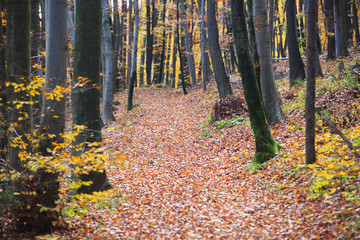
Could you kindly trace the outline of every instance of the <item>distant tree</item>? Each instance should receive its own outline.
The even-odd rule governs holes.
[[[316,63],[317,48],[316,43],[316,32],[318,8],[318,1],[309,1],[308,9],[307,26],[307,60],[306,99],[305,105],[306,133],[306,163],[311,164],[316,162],[315,139],[315,85]]]
[[[150,0],[146,0],[146,24],[147,22],[146,28],[147,38],[146,36],[147,41],[146,50],[146,65],[147,85],[151,85],[152,62],[153,60],[153,34],[154,26],[152,25],[151,16],[151,5]],[[153,0],[151,1],[156,1],[154,0]]]
[[[334,59],[336,55],[335,50],[334,23],[334,9],[333,0],[328,0],[324,1],[325,21],[325,25],[327,33],[327,59]]]
[[[185,35],[185,44],[187,60],[190,73],[191,80],[191,84],[194,85],[196,84],[196,80],[195,67],[192,56],[192,51],[191,46],[189,33],[187,20],[186,19],[186,13],[184,4],[184,0],[180,0],[181,18],[182,23],[182,27],[184,31]]]
[[[205,43],[206,36],[205,27],[205,0],[201,0],[201,6],[200,4],[201,12],[201,25],[200,29],[201,45],[201,51],[202,73],[203,91],[206,91],[207,75],[207,67],[205,67],[206,62]]]
[[[260,73],[261,91],[263,99],[266,112],[267,120],[271,123],[280,123],[283,116],[277,91],[274,76],[271,52],[270,37],[268,23],[268,11],[267,4],[266,0],[255,0],[254,3],[255,25],[255,32],[257,45],[257,49],[259,54],[260,64]]]
[[[207,0],[207,9],[208,31],[209,41],[210,55],[215,75],[215,78],[220,98],[232,95],[233,94],[230,83],[229,77],[227,76],[222,56],[219,43],[219,35],[215,13],[215,0]]]
[[[345,2],[347,1],[341,0],[333,0],[334,2],[334,8],[335,28],[335,36],[336,52],[336,56],[344,56],[348,55],[348,48],[347,39],[348,41],[347,34],[347,29],[346,19]]]
[[[77,87],[73,90],[72,97],[72,107],[73,123],[77,125],[83,125],[87,127],[86,131],[76,137],[75,145],[87,142],[101,142],[101,125],[99,101],[100,93],[98,88],[99,84],[100,48],[101,26],[101,0],[76,0],[76,26],[74,56],[74,74],[73,83],[76,84],[84,77],[87,81],[86,85],[82,87]],[[81,181],[91,181],[94,183],[89,186],[84,186],[78,190],[81,193],[89,193],[109,188],[110,186],[107,179],[106,172],[97,172],[93,171],[88,174],[80,176]],[[77,151],[73,154],[80,154],[84,151]],[[85,144],[83,150],[87,149]]]
[[[6,5],[7,3],[7,82],[11,83],[7,88],[7,104],[8,110],[7,121],[9,129],[8,136],[10,142],[19,136],[25,141],[25,135],[31,131],[32,127],[32,121],[29,117],[31,114],[30,98],[28,93],[24,91],[15,92],[12,84],[24,84],[26,87],[30,82],[31,60],[31,45],[30,38],[31,26],[30,1],[26,0],[19,0],[17,1],[7,0]],[[23,166],[18,155],[20,149],[9,144],[7,160],[12,168],[18,171],[23,171]],[[19,106],[17,102],[24,102],[25,104]]]
[[[115,93],[114,86],[114,81],[113,83],[115,73],[114,70],[117,70],[113,66],[114,62],[113,45],[110,22],[110,16],[111,8],[108,0],[102,0],[102,39],[104,46],[103,58],[106,61],[102,63],[105,70],[104,75],[105,73],[105,80],[103,84],[104,91],[103,92],[103,119],[105,123],[110,122],[115,120],[113,113],[114,109],[113,105],[114,91]]]
[[[258,86],[256,78],[255,67],[251,55],[245,17],[245,7],[244,0],[231,0],[231,10],[233,27],[234,41],[236,46],[240,72],[242,76],[243,88],[244,94],[248,107],[251,125],[255,137],[256,149],[254,163],[260,164],[268,160],[276,155],[278,151],[279,145],[273,137],[271,132],[268,128],[268,123],[265,115],[265,111],[260,91],[260,86]]]
[[[135,21],[135,28],[133,40],[132,55],[131,73],[129,88],[127,110],[132,110],[133,108],[133,94],[135,82],[137,78],[136,63],[137,56],[138,40],[139,24],[140,20],[138,4],[138,0],[134,0]]]
[[[290,87],[295,86],[297,79],[303,80],[305,77],[304,63],[302,61],[299,49],[297,31],[296,8],[296,0],[286,0],[286,7],[287,29],[287,36],[289,56],[289,64],[290,74],[289,72]]]

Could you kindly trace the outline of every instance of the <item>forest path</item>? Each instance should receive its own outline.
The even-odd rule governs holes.
[[[246,168],[252,159],[245,156],[248,152],[252,154],[254,146],[250,126],[245,124],[237,125],[231,128],[218,130],[213,127],[202,128],[201,126],[209,115],[216,94],[202,93],[199,89],[185,96],[168,89],[135,90],[135,109],[127,114],[124,110],[125,104],[121,105],[117,114],[118,121],[109,125],[103,136],[110,139],[108,146],[113,151],[126,152],[126,158],[123,169],[113,169],[107,172],[114,187],[122,189],[126,197],[117,208],[118,213],[103,216],[105,228],[95,230],[98,234],[115,239],[212,239],[216,238],[229,239],[279,239],[296,238],[317,239],[321,236],[333,238],[331,225],[326,218],[325,209],[307,201],[295,187],[290,191],[282,191],[271,186],[278,173],[270,169],[254,174],[247,174]],[[318,221],[323,221],[322,228],[314,228],[312,222],[314,217]],[[119,97],[121,102],[125,101],[125,94]],[[297,184],[295,179],[293,185]]]

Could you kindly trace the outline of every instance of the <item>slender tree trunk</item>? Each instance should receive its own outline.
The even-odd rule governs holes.
[[[273,68],[271,53],[269,31],[267,16],[267,7],[266,0],[255,0],[254,9],[255,16],[256,20],[255,22],[257,49],[259,54],[260,62],[260,67],[261,71],[260,73],[261,91],[264,103],[267,118],[268,122],[273,123],[281,123],[283,115],[281,109],[275,82]]]
[[[114,109],[113,106],[114,91],[113,76],[115,75],[113,65],[113,46],[111,33],[110,18],[109,14],[111,10],[108,0],[102,0],[102,32],[104,44],[104,50],[103,55],[106,61],[101,64],[105,64],[105,80],[103,85],[104,89],[103,98],[104,99],[103,104],[103,119],[105,123],[111,122],[116,120],[113,114]]]
[[[140,68],[139,72],[140,71],[139,84],[140,88],[144,83],[144,73],[145,67],[144,69],[145,61],[145,55],[146,51],[144,50],[142,51],[141,52]],[[145,49],[146,47],[146,37],[145,35],[144,40],[143,47],[141,48]]]
[[[129,25],[128,30],[129,28],[128,37],[128,42],[127,44],[129,48],[133,45],[133,37],[134,25],[134,21],[132,16],[133,2],[135,0],[129,0],[128,2],[129,6],[128,11],[128,23]],[[127,78],[126,78],[128,83],[130,82],[131,74],[132,55],[133,54],[128,54],[127,63]]]
[[[147,32],[147,38],[146,57],[146,69],[147,81],[147,85],[151,85],[151,73],[152,69],[153,53],[153,35],[151,30],[153,30],[150,15],[151,17],[151,11],[150,0],[146,0],[146,8]],[[156,0],[151,0],[154,1]]]
[[[183,1],[181,0],[177,0],[177,37],[177,44],[179,52],[180,69],[181,73],[182,83],[182,87],[184,95],[185,95],[187,94],[185,80],[184,74],[185,76],[184,69],[184,61],[182,55],[180,40],[180,25],[179,27],[180,19],[180,14],[179,5],[179,1]]]
[[[133,109],[133,97],[134,85],[137,77],[136,66],[137,52],[138,44],[138,40],[139,24],[140,20],[138,4],[138,0],[134,0],[135,23],[135,30],[133,40],[132,56],[131,71],[131,75],[129,88],[128,99],[128,105],[127,110],[129,110],[129,111]]]
[[[99,99],[100,93],[97,87],[99,85],[100,49],[101,25],[101,1],[97,0],[76,0],[77,7],[76,14],[76,37],[74,53],[74,74],[73,83],[75,84],[82,78],[86,78],[88,81],[83,88],[77,87],[73,90],[72,97],[72,107],[73,123],[77,125],[83,125],[87,127],[86,131],[77,135],[74,146],[88,142],[101,142],[101,125]],[[92,171],[88,174],[80,175],[81,181],[92,181],[93,183],[89,186],[83,186],[77,191],[80,193],[90,193],[110,188],[105,171],[101,172]],[[80,154],[87,148],[87,144],[85,144],[82,151],[77,151],[73,153],[77,155]]]
[[[359,45],[360,41],[359,25],[358,20],[358,14],[357,16],[358,10],[355,2],[352,3],[353,19],[354,24],[355,36],[356,44]]]
[[[188,26],[186,19],[186,13],[184,4],[184,0],[180,0],[181,17],[182,25],[183,30],[184,28],[185,36],[185,43],[187,59],[188,64],[190,73],[191,81],[192,85],[196,85],[196,79],[195,68],[192,56],[192,50],[190,46],[190,39],[189,35]]]
[[[208,0],[207,5],[208,34],[209,36],[210,55],[215,75],[215,78],[220,98],[232,95],[233,93],[231,88],[230,81],[226,73],[224,64],[220,49],[219,40],[219,36],[217,24],[215,14],[215,0]]]
[[[113,36],[114,34],[113,41],[113,55],[114,53],[112,66],[113,68],[112,72],[113,72],[112,76],[113,78],[112,82],[113,86],[113,93],[114,95],[116,91],[117,81],[118,65],[120,53],[121,35],[121,29],[119,11],[119,7],[118,0],[113,0],[114,5],[113,8],[113,23],[114,21],[113,28]]]
[[[269,26],[270,38],[271,54],[274,58],[275,57],[274,45],[274,13],[274,0],[269,0]]]
[[[316,33],[317,13],[317,9],[318,5],[317,1],[310,1],[308,7],[307,30],[307,70],[306,103],[306,111],[305,115],[306,123],[306,163],[311,164],[316,162],[315,139],[315,71],[316,71],[315,67],[317,50],[316,47]]]
[[[333,0],[328,0],[324,1],[325,21],[325,25],[327,33],[327,42],[328,40],[327,46],[327,50],[328,54],[327,55],[327,59],[334,59],[336,55],[335,50],[334,23],[334,19]]]
[[[276,155],[278,151],[279,145],[275,140],[267,126],[268,126],[267,120],[265,115],[265,111],[259,87],[257,84],[255,69],[251,56],[247,30],[245,16],[245,7],[244,0],[231,0],[231,8],[233,27],[234,39],[238,56],[239,67],[242,78],[244,95],[247,103],[250,116],[251,125],[254,133],[256,148],[254,163],[256,164],[260,164],[268,160]]]
[[[162,38],[163,36],[162,45],[162,50],[160,63],[158,77],[157,81],[158,83],[162,83],[163,82],[164,74],[165,61],[166,45],[166,24],[165,20],[166,10],[166,0],[163,0],[163,10],[162,15],[163,29],[163,33]]]
[[[14,138],[20,137],[22,141],[26,141],[25,135],[31,131],[32,125],[32,119],[28,118],[31,116],[30,98],[28,93],[24,91],[16,92],[11,84],[24,84],[26,87],[30,82],[31,57],[30,44],[30,24],[31,20],[30,13],[30,1],[26,0],[13,1],[7,0],[7,82],[11,83],[7,90],[8,107],[7,122],[9,126],[8,136],[9,142],[7,159],[11,168],[15,169],[17,171],[23,171],[23,166],[18,155],[20,151],[19,145],[17,148],[11,144],[16,139]],[[24,105],[18,105],[17,102],[24,102]]]
[[[127,7],[126,4],[127,4],[126,0],[122,0],[121,9],[122,11],[120,21],[120,35],[121,33],[120,42],[120,54],[119,59],[120,65],[120,69],[119,74],[120,72],[120,78],[121,85],[126,86],[126,81],[127,83],[126,76],[126,66],[127,52],[128,52],[126,44],[127,35],[126,18]],[[118,84],[118,88],[120,84],[120,83]]]
[[[296,80],[304,80],[305,76],[304,64],[301,58],[298,43],[298,39],[296,27],[296,0],[286,0],[286,5],[287,29],[288,39],[289,62],[290,74],[289,72],[290,87],[296,86]]]
[[[205,40],[206,36],[205,27],[205,18],[204,20],[205,12],[205,0],[201,0],[201,25],[200,29],[201,43],[201,50],[202,74],[203,89],[204,93],[206,91],[207,75],[207,69],[205,66],[206,61],[205,58]]]

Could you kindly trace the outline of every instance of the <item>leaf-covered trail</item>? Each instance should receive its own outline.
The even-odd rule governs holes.
[[[136,91],[137,98],[134,104],[140,104],[133,111],[125,113],[123,104],[117,115],[119,120],[109,126],[103,137],[110,139],[108,146],[112,152],[119,151],[127,153],[121,169],[115,168],[107,172],[114,187],[122,189],[126,197],[116,206],[117,212],[98,211],[93,213],[97,220],[91,233],[81,232],[82,236],[116,239],[211,239],[219,238],[226,239],[285,239],[289,238],[322,239],[330,239],[335,237],[337,223],[328,217],[326,204],[307,202],[298,189],[302,179],[296,179],[285,189],[279,190],[271,187],[278,173],[270,167],[258,173],[248,175],[246,168],[252,159],[245,154],[253,152],[253,142],[250,126],[243,124],[218,131],[212,127],[200,128],[210,113],[211,104],[215,98],[214,94],[203,94],[199,89],[186,96],[166,89],[155,89],[147,90],[141,89]],[[119,98],[124,99],[125,95]]]

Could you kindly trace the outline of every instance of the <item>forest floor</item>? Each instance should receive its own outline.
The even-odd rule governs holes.
[[[283,148],[278,156],[265,164],[262,170],[256,171],[249,168],[254,151],[254,141],[249,121],[241,117],[231,121],[224,120],[214,125],[208,122],[213,103],[218,97],[213,85],[204,93],[201,89],[190,89],[190,93],[184,96],[181,91],[165,88],[135,89],[135,108],[130,112],[125,111],[126,91],[118,94],[115,99],[121,103],[115,112],[117,120],[106,127],[103,134],[111,157],[118,162],[106,171],[113,187],[113,195],[102,201],[89,202],[78,207],[84,210],[80,215],[64,214],[64,221],[67,225],[67,229],[56,232],[51,236],[69,239],[330,239],[360,239],[359,177],[356,160],[346,146],[337,136],[323,129],[318,130],[318,152],[328,160],[334,154],[337,162],[348,161],[337,168],[326,168],[321,164],[310,167],[304,165],[305,131],[303,103],[304,97],[304,86],[289,90],[285,80],[280,80],[285,86],[280,86],[284,111],[287,116],[282,124],[271,126],[272,132]],[[350,133],[358,131],[358,120],[354,121],[346,127],[350,141],[356,141],[358,136]],[[346,172],[349,181],[342,175],[331,174],[333,169]],[[335,141],[339,150],[327,152],[320,147],[332,148]],[[280,63],[276,70],[281,73],[283,67]],[[236,94],[242,96],[241,89],[235,89]],[[339,108],[342,103],[337,103],[334,108]],[[356,98],[355,102],[358,107],[360,102]],[[345,187],[352,185],[350,190]],[[344,88],[340,91],[348,91]]]

